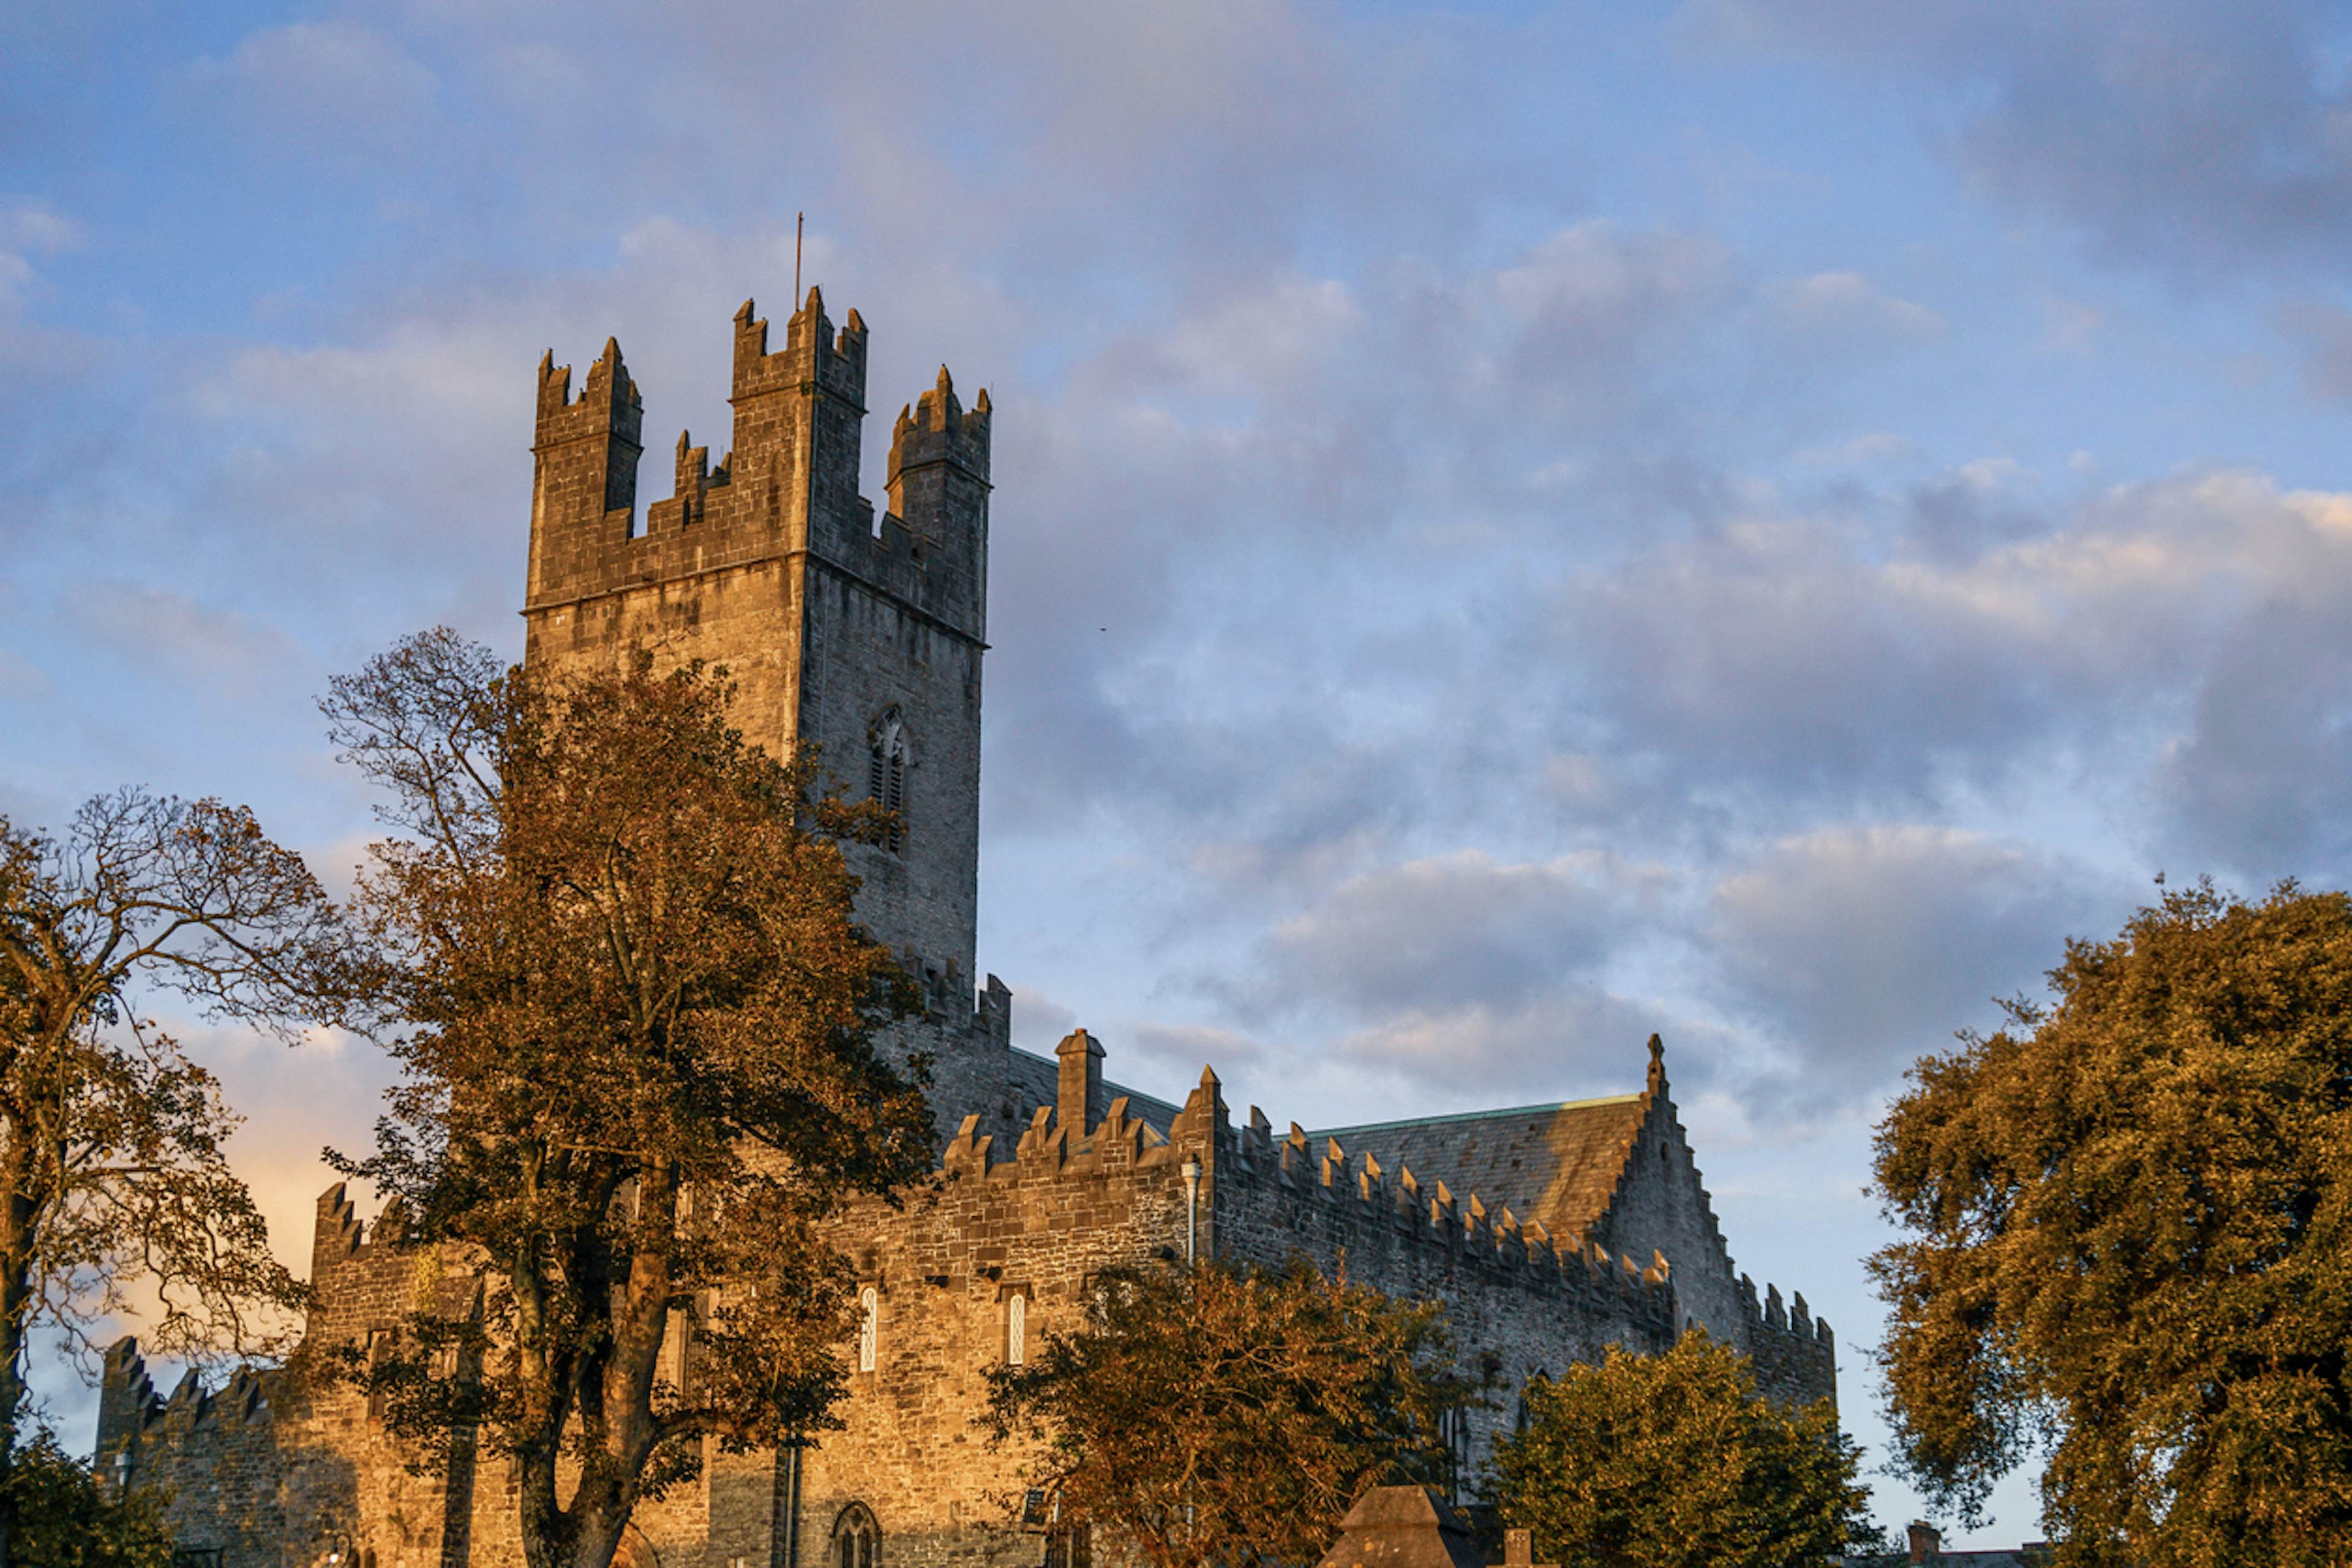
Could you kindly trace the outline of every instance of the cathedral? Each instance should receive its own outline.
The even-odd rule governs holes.
[[[941,1156],[930,1189],[896,1211],[871,1205],[843,1221],[837,1241],[860,1279],[845,1426],[804,1449],[733,1456],[712,1450],[698,1479],[639,1510],[620,1560],[630,1568],[1014,1568],[1080,1556],[1024,1498],[1018,1454],[991,1447],[982,1423],[989,1369],[1024,1357],[1038,1334],[1080,1321],[1088,1279],[1108,1263],[1199,1258],[1279,1265],[1297,1255],[1396,1295],[1443,1302],[1458,1345],[1502,1391],[1450,1435],[1467,1482],[1528,1381],[1619,1344],[1654,1352],[1695,1323],[1749,1353],[1765,1393],[1795,1403],[1835,1397],[1830,1328],[1735,1270],[1672,1099],[1660,1042],[1627,1051],[1627,1093],[1584,1100],[1311,1131],[1227,1106],[1214,1071],[1164,1099],[1107,1079],[1104,1046],[1080,1029],[1045,1058],[1012,1046],[1012,993],[976,967],[980,749],[992,414],[984,391],[964,407],[946,372],[895,420],[882,517],[858,490],[867,329],[855,310],[837,331],[813,288],[776,347],[748,301],[733,319],[732,448],[718,461],[680,435],[672,496],[640,505],[643,399],[612,341],[574,393],[570,367],[540,364],[526,597],[527,661],[546,668],[700,659],[730,668],[745,734],[782,755],[813,742],[838,784],[894,807],[900,827],[885,842],[846,845],[863,921],[921,984],[924,1015],[898,1028],[892,1047],[932,1058]],[[96,1448],[105,1474],[171,1489],[170,1518],[184,1561],[224,1568],[520,1568],[513,1479],[498,1458],[460,1451],[431,1474],[414,1474],[363,1392],[310,1386],[288,1369],[243,1371],[215,1390],[189,1375],[163,1394],[127,1339],[107,1354]],[[339,1184],[318,1200],[307,1344],[368,1344],[432,1290],[457,1300],[468,1283],[387,1226],[362,1222]]]

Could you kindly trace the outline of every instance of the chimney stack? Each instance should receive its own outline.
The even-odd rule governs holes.
[[[1057,1120],[1073,1140],[1087,1136],[1104,1113],[1101,1062],[1105,1053],[1099,1043],[1082,1028],[1070,1033],[1057,1047],[1058,1068],[1057,1089]]]

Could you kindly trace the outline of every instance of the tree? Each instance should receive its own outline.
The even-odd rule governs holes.
[[[1283,1272],[1231,1268],[1204,1261],[1185,1269],[1151,1266],[1101,1273],[1081,1327],[1046,1334],[1025,1363],[992,1373],[990,1412],[994,1439],[1038,1445],[1025,1478],[1048,1499],[1062,1531],[1104,1531],[1138,1549],[1155,1568],[1241,1568],[1313,1562],[1327,1549],[1352,1501],[1370,1484],[1439,1480],[1449,1461],[1442,1429],[1471,1392],[1451,1365],[1451,1346],[1437,1309],[1321,1277],[1302,1260]]]
[[[803,763],[771,758],[726,724],[727,686],[700,667],[656,677],[648,667],[569,678],[499,668],[486,650],[442,631],[415,637],[334,686],[323,707],[344,754],[387,791],[392,837],[373,847],[353,905],[382,983],[375,1029],[403,1069],[372,1156],[342,1166],[374,1182],[402,1211],[411,1237],[481,1279],[478,1315],[415,1314],[401,1342],[363,1369],[356,1346],[344,1352],[427,1464],[465,1442],[484,1442],[517,1465],[522,1543],[530,1568],[606,1568],[636,1503],[697,1473],[704,1437],[732,1450],[786,1443],[827,1425],[845,1380],[836,1348],[849,1328],[847,1270],[819,1226],[857,1194],[889,1196],[931,1170],[933,1126],[919,1077],[896,1071],[876,1048],[875,1033],[911,1005],[911,987],[885,952],[856,927],[838,833],[875,830],[875,815],[810,796]]]
[[[161,1496],[151,1489],[136,1489],[122,1496],[87,1464],[65,1452],[45,1429],[19,1447],[0,1487],[6,1489],[6,1505],[18,1521],[14,1560],[43,1568],[170,1568],[174,1555]]]
[[[2009,1003],[2011,1027],[1920,1062],[1876,1132],[1876,1190],[1906,1234],[1870,1263],[1892,1321],[1883,1364],[1900,1458],[1927,1491],[1973,1518],[1995,1479],[2042,1451],[2045,1524],[2076,1562],[2303,1564],[2334,1561],[2352,1523],[2352,900],[2288,885],[2252,905],[2200,886],[2168,891],[2108,942],[2069,942],[2047,1007]]]
[[[305,1023],[331,1020],[348,984],[341,933],[331,907],[299,857],[268,840],[248,811],[209,800],[188,802],[125,790],[88,802],[62,839],[18,828],[0,817],[0,1566],[11,1561],[20,1493],[5,1478],[18,1453],[27,1397],[25,1361],[33,1336],[46,1327],[82,1351],[93,1320],[131,1307],[127,1287],[143,1281],[147,1342],[168,1354],[268,1353],[283,1347],[303,1289],[271,1256],[265,1222],[223,1153],[236,1120],[223,1103],[216,1080],[138,1010],[150,987],[176,990],[210,1016],[255,1022],[290,1040]]]
[[[1530,1529],[1538,1557],[1612,1568],[1790,1568],[1880,1542],[1878,1531],[1863,1515],[1869,1494],[1857,1481],[1860,1451],[1839,1429],[1829,1401],[1793,1411],[1759,1397],[1747,1356],[1695,1328],[1663,1355],[1637,1356],[1612,1345],[1600,1364],[1572,1366],[1561,1378],[1529,1384],[1524,1426],[1497,1443],[1489,1490],[1506,1526]]]

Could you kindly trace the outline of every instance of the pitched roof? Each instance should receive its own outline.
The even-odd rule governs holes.
[[[1508,1206],[1519,1221],[1538,1220],[1557,1237],[1572,1240],[1605,1213],[1648,1106],[1645,1095],[1632,1094],[1526,1107],[1321,1130],[1309,1135],[1317,1153],[1331,1139],[1352,1159],[1370,1153],[1387,1173],[1407,1166],[1424,1190],[1442,1180],[1458,1201],[1477,1195],[1490,1213]]]
[[[1013,1047],[1008,1082],[1023,1119],[1037,1106],[1057,1104],[1059,1066],[1056,1059]],[[1179,1106],[1106,1079],[1103,1085],[1106,1101],[1126,1097],[1129,1101],[1128,1114],[1152,1126],[1164,1136],[1181,1110]]]
[[[1432,1490],[1422,1487],[1393,1486],[1372,1489],[1359,1500],[1342,1521],[1342,1534],[1323,1557],[1318,1568],[1483,1568],[1483,1562],[1461,1517]]]

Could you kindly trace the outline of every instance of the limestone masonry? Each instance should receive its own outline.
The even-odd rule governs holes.
[[[702,1479],[641,1510],[622,1558],[634,1568],[1028,1568],[1047,1546],[1015,1516],[1020,1454],[989,1447],[981,1424],[987,1373],[1020,1341],[1079,1322],[1090,1277],[1109,1263],[1199,1256],[1278,1265],[1297,1254],[1395,1294],[1443,1301],[1465,1355],[1496,1374],[1503,1397],[1466,1418],[1456,1438],[1465,1486],[1528,1380],[1620,1345],[1654,1352],[1694,1322],[1748,1352],[1774,1398],[1834,1398],[1834,1346],[1828,1326],[1734,1271],[1652,1039],[1642,1089],[1600,1100],[1310,1131],[1233,1114],[1212,1071],[1178,1105],[1107,1082],[1102,1046],[1080,1030],[1049,1060],[1011,1047],[1011,993],[992,974],[975,990],[981,685],[985,625],[991,411],[985,392],[963,407],[946,371],[894,423],[884,517],[857,490],[867,330],[854,310],[837,332],[813,288],[776,352],[749,301],[734,318],[733,450],[718,464],[680,435],[671,498],[638,504],[643,401],[611,341],[574,396],[569,366],[540,365],[525,657],[536,666],[704,659],[734,671],[745,732],[780,753],[812,743],[836,781],[897,807],[905,827],[893,843],[849,847],[863,920],[923,982],[928,1011],[892,1043],[933,1054],[943,1152],[936,1180],[901,1211],[863,1208],[837,1234],[860,1273],[865,1320],[842,1430],[797,1453],[710,1457]],[[434,1475],[413,1475],[363,1394],[307,1384],[299,1368],[242,1373],[214,1392],[187,1378],[161,1396],[129,1339],[108,1354],[96,1447],[106,1472],[169,1487],[178,1542],[224,1568],[310,1568],[346,1545],[361,1568],[520,1568],[512,1478],[499,1458],[463,1452]],[[305,1350],[385,1334],[421,1301],[461,1314],[478,1288],[456,1261],[360,1221],[338,1184],[320,1198]]]

